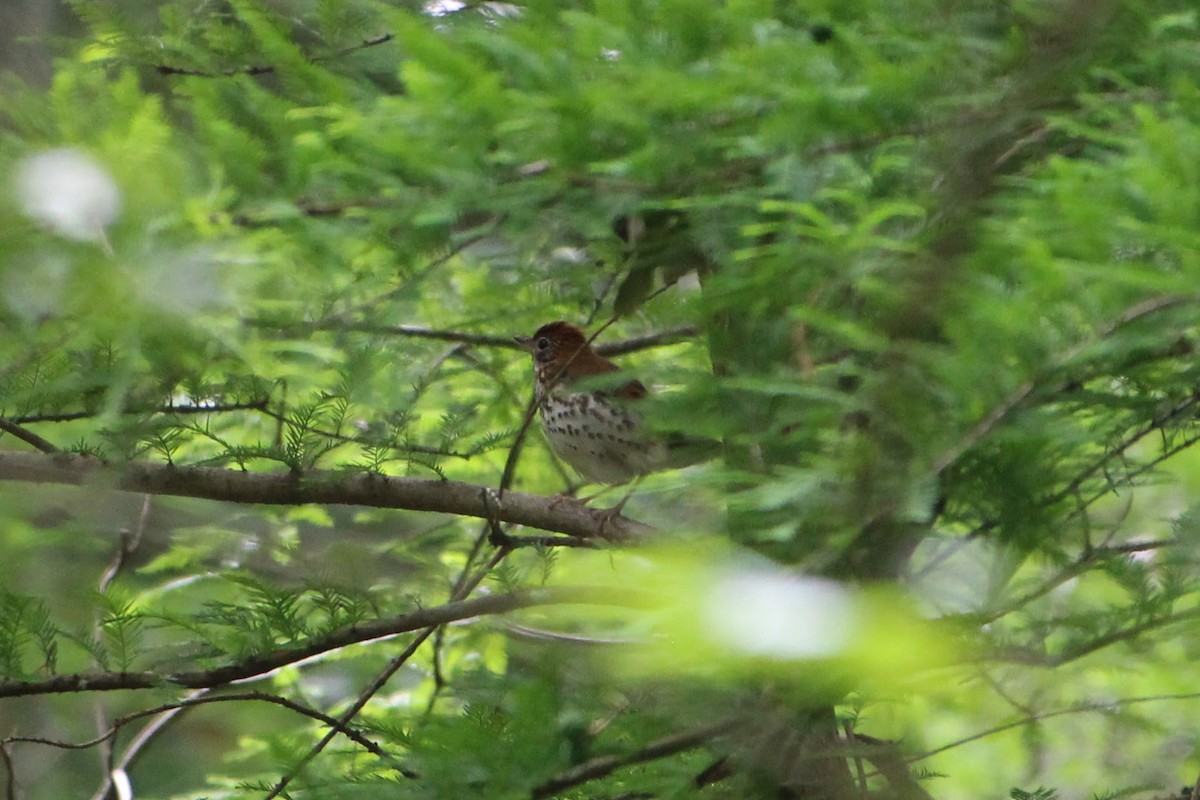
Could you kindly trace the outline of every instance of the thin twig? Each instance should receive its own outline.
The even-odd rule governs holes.
[[[886,778],[896,800],[933,800],[932,796],[912,777],[895,743],[858,733],[854,733],[852,738],[868,746],[861,755],[871,762],[877,772]],[[862,795],[866,796],[865,784]]]
[[[852,752],[850,756],[855,768],[859,800],[866,800],[868,789],[867,779],[863,765],[863,754],[856,752]],[[853,720],[847,719],[843,721],[842,728],[848,740],[853,740],[856,736],[853,726]]]
[[[256,328],[271,330],[279,330],[290,333],[307,332],[348,332],[449,342],[469,345],[519,349],[511,336],[498,336],[412,325],[386,325],[371,323],[346,321],[338,318],[313,322],[299,323],[282,322],[259,318],[245,319],[246,325]]]
[[[620,270],[614,270],[609,275],[602,289],[596,295],[594,299],[592,308],[587,316],[586,323],[589,327],[592,324],[602,308],[610,292],[615,285],[620,275]]]
[[[1126,556],[1130,554],[1175,545],[1175,541],[1154,541],[1091,548],[1084,552],[1076,559],[1062,568],[1050,578],[1034,588],[1002,605],[992,608],[980,613],[964,615],[974,624],[984,625],[997,620],[1048,594],[1065,583],[1093,568],[1107,557]]]
[[[951,742],[924,753],[908,757],[905,762],[910,763],[918,762],[947,751],[1009,730],[1056,717],[1081,713],[1098,712],[1110,712],[1119,707],[1150,702],[1162,702],[1176,700],[1191,700],[1200,699],[1200,692],[1157,695],[1119,699],[1104,702],[1080,704],[1073,707],[1029,715],[1018,720],[991,728]]]
[[[15,768],[11,752],[11,745],[8,740],[0,741],[0,760],[4,764],[6,773],[5,784],[5,796],[6,800],[17,800],[17,790]]]
[[[267,398],[246,402],[208,405],[200,404],[182,406],[174,405],[126,409],[120,413],[127,415],[144,415],[148,414],[183,415],[218,413],[247,410],[264,410],[269,402]],[[11,417],[12,422],[23,424],[67,422],[97,417],[100,413],[92,411],[68,412],[20,415]]]
[[[623,767],[657,760],[704,745],[708,741],[731,730],[738,724],[736,720],[727,719],[685,732],[661,738],[651,742],[639,750],[622,755],[607,755],[594,758],[562,772],[534,788],[531,794],[532,800],[542,800],[569,789],[606,776]]]
[[[142,730],[118,763],[118,768],[127,769],[146,742],[178,713],[202,705],[215,703],[257,701],[278,705],[318,721],[338,731],[376,756],[390,763],[405,777],[416,778],[415,773],[403,766],[396,758],[355,728],[341,727],[335,718],[309,706],[274,694],[256,691],[217,695],[207,694],[205,689],[189,693],[183,700],[134,712],[117,718],[109,729],[96,738],[80,742],[68,742],[40,737],[12,736],[0,742],[0,747],[6,748],[15,743],[30,743],[70,750],[89,749],[114,738],[122,728],[133,722],[146,717],[156,717],[155,721]],[[104,789],[96,797],[102,796]]]
[[[245,319],[245,325],[262,329],[289,332],[347,332],[451,342],[475,346],[482,346],[512,350],[521,349],[511,336],[500,336],[413,325],[384,325],[373,323],[346,321],[340,318],[306,323],[292,323],[259,318]],[[623,355],[678,343],[694,338],[698,330],[693,326],[681,326],[669,329],[631,337],[613,342],[597,345],[593,348],[595,352],[606,357]]]
[[[143,498],[142,506],[138,519],[132,532],[124,531],[119,535],[118,545],[108,566],[98,582],[97,591],[102,594],[106,592],[113,580],[117,577],[128,558],[139,546],[145,532],[147,523],[153,502],[153,495],[147,493]]]
[[[1094,652],[1121,642],[1130,640],[1156,629],[1165,627],[1182,622],[1190,622],[1200,617],[1200,607],[1152,619],[1139,624],[1101,636],[1086,643],[1064,651],[1049,661],[1047,666],[1055,668],[1084,657]]]
[[[643,644],[645,640],[635,639],[599,638],[538,629],[509,622],[505,624],[506,631],[515,638],[530,641],[564,643],[573,645],[596,646],[617,646]]]
[[[484,543],[492,539],[498,523],[492,518],[483,524],[468,551],[463,567],[459,572],[450,592],[451,597],[466,596],[468,583],[472,580],[475,561],[482,550]],[[426,710],[426,716],[431,715],[442,692],[449,683],[441,672],[440,651],[445,626],[439,626],[436,632],[432,657],[435,672],[434,685]],[[496,552],[511,553],[511,548],[503,546]],[[493,565],[499,563],[498,559],[493,561]]]
[[[275,73],[278,68],[273,65],[246,65],[213,72],[160,64],[153,67],[159,74],[170,76],[182,76],[212,78],[245,75],[255,76]],[[309,64],[314,64],[329,60],[386,43],[394,38],[394,34],[386,33],[379,36],[363,40],[358,44],[338,49],[326,54],[305,57]]]
[[[500,222],[501,217],[493,217],[483,224],[483,229],[464,237],[419,269],[404,283],[374,298],[357,304],[334,318],[344,321],[351,315],[368,311],[395,299],[405,291],[409,282],[421,280],[478,242],[483,241]]]
[[[147,494],[143,497],[142,507],[133,530],[119,532],[118,543],[108,566],[98,581],[97,592],[103,596],[121,571],[130,555],[137,549],[144,534],[152,505],[153,495]],[[94,800],[104,800],[109,796],[112,786],[112,776],[116,765],[113,760],[114,753],[109,741],[105,739],[100,742],[100,756],[104,776],[100,790],[94,795]],[[96,695],[93,708],[98,732],[105,729],[105,707],[100,697]],[[97,619],[92,636],[93,645],[99,646],[104,638],[103,619]]]

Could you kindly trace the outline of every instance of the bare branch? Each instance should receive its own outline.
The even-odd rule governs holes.
[[[737,723],[733,720],[727,719],[682,733],[661,738],[650,743],[641,749],[624,755],[607,755],[594,758],[562,772],[533,789],[531,796],[533,800],[541,800],[587,782],[605,777],[620,768],[660,759],[701,746],[710,740],[732,729]]]
[[[270,65],[246,65],[213,72],[160,64],[153,67],[159,74],[171,76],[184,76],[213,78],[240,75],[257,75],[272,74],[277,71],[277,67]],[[387,43],[395,37],[392,33],[386,33],[381,35],[363,40],[358,44],[338,49],[326,55],[311,56],[306,60],[314,64]]]
[[[119,536],[118,546],[108,566],[98,583],[97,591],[102,594],[106,592],[111,583],[120,573],[130,555],[137,549],[144,534],[152,506],[153,495],[147,494],[144,498],[137,522],[133,531],[123,530]],[[96,630],[96,635],[100,636],[100,631]]]
[[[1051,659],[1049,666],[1058,667],[1102,649],[1121,642],[1130,640],[1156,629],[1163,628],[1181,622],[1188,622],[1200,618],[1200,609],[1190,609],[1176,613],[1157,617],[1128,627],[1120,629],[1065,650],[1057,656]]]
[[[599,354],[608,357],[628,354],[690,340],[698,335],[698,329],[692,326],[683,326],[663,331],[637,336],[614,342],[598,344],[592,349]]]
[[[634,608],[645,607],[654,601],[649,593],[627,590],[617,593],[606,587],[547,587],[452,602],[439,606],[420,609],[391,617],[360,623],[338,631],[210,669],[163,674],[154,671],[74,673],[33,681],[0,681],[0,697],[8,697],[78,692],[155,688],[170,684],[193,688],[209,688],[262,676],[276,669],[354,644],[424,629],[424,636],[435,626],[480,616],[504,614],[518,609],[555,604],[590,604]]]
[[[337,721],[332,717],[307,705],[274,694],[257,691],[230,694],[215,695],[193,694],[178,702],[168,703],[126,714],[114,720],[112,727],[98,737],[80,742],[67,742],[40,737],[13,736],[3,739],[0,744],[30,743],[71,750],[88,749],[113,738],[123,727],[144,717],[157,716],[212,703],[254,701],[267,702],[284,707],[338,729]],[[340,729],[346,736],[374,754],[386,760],[395,761],[393,756],[354,728]]]
[[[6,800],[16,800],[17,796],[17,792],[15,766],[12,759],[9,742],[7,741],[0,741],[0,759],[3,763],[6,771],[5,786],[5,795]]]
[[[238,503],[277,505],[298,505],[308,503],[363,506],[456,514],[527,526],[583,538],[605,538],[619,542],[643,538],[654,531],[648,526],[619,516],[602,524],[603,511],[541,495],[507,491],[499,502],[490,488],[461,482],[318,470],[303,473],[285,472],[252,472],[221,468],[179,466],[140,462],[118,465],[90,456],[61,453],[51,455],[0,451],[0,480],[40,483],[110,485],[113,489],[150,494],[191,497]]]
[[[309,323],[289,323],[256,318],[246,320],[246,324],[256,328],[305,332],[319,331],[356,332],[380,335],[434,340],[514,350],[521,349],[511,336],[499,336],[411,325],[384,325],[344,321],[336,319]],[[627,338],[622,340],[596,345],[593,349],[598,353],[607,357],[623,355],[689,340],[697,336],[697,329],[692,326],[684,326]]]
[[[270,74],[275,71],[275,67],[270,65],[249,65],[228,69],[218,72],[214,72],[167,65],[157,65],[153,68],[160,74],[171,76],[183,76],[213,78],[220,77],[230,77],[236,75],[257,75]]]
[[[602,646],[606,647],[644,644],[646,640],[630,638],[598,638],[538,629],[513,623],[506,623],[505,628],[511,637],[527,641],[543,643],[559,643],[572,645],[593,646]]]
[[[1200,700],[1200,693],[1179,693],[1149,696],[1126,698],[1094,703],[1086,703],[1071,707],[1027,716],[1015,721],[1003,724],[957,740],[907,759],[909,763],[920,761],[961,746],[1009,730],[1045,720],[1061,716],[1092,712],[1111,713],[1115,708],[1130,705],[1153,702],[1163,702],[1177,700]]]
[[[0,429],[31,445],[43,453],[58,453],[59,449],[47,440],[6,418],[0,418]]]
[[[907,768],[904,759],[895,743],[858,733],[851,733],[853,738],[868,747],[862,755],[873,764],[876,770],[886,778],[897,800],[933,800],[932,796],[912,777]]]
[[[1048,594],[1063,584],[1094,568],[1106,558],[1124,558],[1134,553],[1173,546],[1178,543],[1168,540],[1153,540],[1089,548],[1073,561],[1067,564],[1045,581],[1021,595],[991,608],[975,613],[963,615],[963,619],[970,619],[972,624],[982,626],[1001,618]]]
[[[1048,653],[1045,647],[1019,645],[998,647],[986,657],[994,661],[1015,664],[1020,664],[1053,669],[1115,644],[1131,640],[1155,630],[1183,622],[1191,622],[1200,617],[1200,608],[1194,608],[1171,614],[1156,616],[1141,622],[1114,630],[1074,646],[1066,648],[1056,654]]]
[[[124,414],[146,414],[183,415],[210,414],[246,410],[266,410],[269,401],[266,397],[247,402],[217,403],[209,405],[201,403],[190,405],[169,405],[146,408],[124,409]],[[86,411],[19,415],[11,417],[12,422],[23,424],[66,422],[96,417],[98,412]]]

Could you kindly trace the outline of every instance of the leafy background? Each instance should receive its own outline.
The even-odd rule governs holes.
[[[0,174],[16,177],[35,155],[68,147],[96,161],[120,190],[121,212],[101,240],[74,240],[35,222],[17,190],[0,192],[0,408],[6,421],[54,446],[107,459],[263,471],[451,479],[496,489],[520,439],[514,489],[552,496],[576,481],[524,423],[530,368],[510,339],[560,317],[603,330],[598,344],[653,337],[618,360],[655,389],[646,424],[722,440],[722,459],[646,479],[625,514],[658,527],[654,546],[517,547],[488,571],[480,597],[538,586],[600,585],[623,602],[654,591],[675,602],[649,610],[554,606],[439,628],[354,720],[382,755],[344,739],[301,765],[327,726],[261,697],[179,714],[129,768],[139,796],[263,796],[286,774],[292,796],[527,797],[574,766],[641,751],[657,738],[701,730],[699,745],[563,790],[571,797],[779,796],[824,797],[792,768],[820,771],[821,749],[804,739],[836,711],[841,741],[893,740],[924,788],[906,787],[869,758],[844,767],[872,791],[919,797],[1172,797],[1198,773],[1194,725],[1197,574],[1195,293],[1200,212],[1199,13],[1187,2],[812,2],[636,0],[501,3],[311,2],[76,2],[26,5],[18,19],[35,37],[4,37]],[[255,506],[117,492],[103,477],[76,487],[23,484],[6,473],[0,542],[0,685],[34,684],[60,672],[206,669],[393,614],[443,603],[466,566],[488,563],[479,521],[436,513],[339,505]],[[0,735],[83,742],[121,715],[179,701],[181,691],[167,684],[139,692],[42,694],[0,701]],[[345,648],[281,670],[250,688],[340,714],[408,639]],[[73,751],[14,739],[4,745],[14,797],[86,796],[104,782],[105,745]],[[764,588],[783,627],[785,655],[756,653],[736,634],[759,619],[733,601],[732,623],[703,613],[741,569]],[[825,658],[839,608],[802,576],[827,576],[857,610],[844,648]],[[727,753],[734,774],[702,790],[693,781]]]

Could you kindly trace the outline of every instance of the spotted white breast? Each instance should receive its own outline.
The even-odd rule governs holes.
[[[575,393],[560,390],[551,393],[540,401],[540,412],[543,429],[552,450],[589,481],[614,484],[623,483],[652,470],[660,460],[661,443],[645,440],[637,415],[602,394],[583,392]]]

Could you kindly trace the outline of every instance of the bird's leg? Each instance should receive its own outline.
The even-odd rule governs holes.
[[[585,484],[572,484],[554,497],[550,502],[548,506],[548,510],[553,510],[562,503],[569,500],[581,504],[585,504],[591,497],[580,500],[575,497],[575,493]]]
[[[598,512],[596,516],[599,521],[599,534],[601,538],[608,539],[606,529],[610,522],[620,516],[626,504],[636,491],[637,487],[641,480],[641,476],[634,479],[629,489],[619,502],[612,507]],[[604,493],[602,491],[591,497],[587,498],[589,500]],[[610,486],[604,491],[616,487]]]
[[[605,494],[618,486],[624,484],[615,484],[606,486],[598,491],[581,498],[575,497],[575,493],[586,484],[577,484],[569,487],[554,498],[547,508],[553,509],[563,502],[569,500],[585,506],[593,500]],[[628,497],[621,501],[622,506]]]

